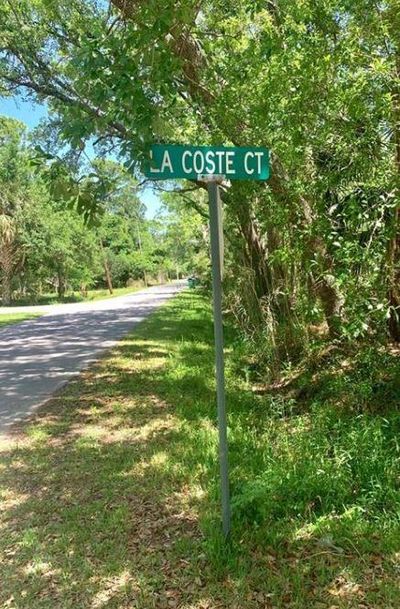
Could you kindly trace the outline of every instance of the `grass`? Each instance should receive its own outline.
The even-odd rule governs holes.
[[[0,329],[5,326],[20,323],[27,320],[32,319],[39,316],[38,314],[16,313],[10,314],[2,314],[0,309]]]
[[[87,296],[82,300],[93,301],[107,299],[112,298],[117,296],[121,296],[130,294],[145,288],[145,285],[134,286],[129,287],[115,288],[113,290],[113,294],[110,294],[108,289],[89,290]]]
[[[258,394],[253,391],[236,358],[238,337],[227,327],[227,382],[233,522],[232,542],[225,546],[220,536],[217,448],[213,370],[213,336],[211,310],[206,300],[200,295],[186,291],[144,322],[106,358],[67,387],[11,438],[4,438],[1,447],[2,522],[0,532],[1,579],[0,606],[22,609],[84,608],[131,609],[335,609],[399,609],[400,531],[400,463],[398,394],[399,369],[397,353],[365,349],[348,361],[342,352],[334,353],[324,365],[298,378],[294,388]]]
[[[87,296],[83,297],[81,293],[75,292],[67,293],[64,298],[59,299],[57,293],[52,293],[37,295],[34,297],[28,297],[18,298],[12,301],[12,306],[21,306],[44,305],[54,304],[93,301],[107,299],[130,294],[145,288],[144,284],[136,286],[118,288],[114,288],[113,294],[110,294],[108,289],[104,289],[88,290]]]

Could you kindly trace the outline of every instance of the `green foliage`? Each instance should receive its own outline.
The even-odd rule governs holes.
[[[47,101],[52,115],[47,140],[58,139],[60,147],[71,146],[71,158],[78,157],[91,137],[99,154],[118,153],[135,176],[151,142],[266,145],[272,149],[272,177],[268,184],[234,184],[224,193],[227,235],[226,276],[230,302],[247,335],[260,334],[265,325],[271,329],[270,351],[277,364],[297,358],[310,340],[305,326],[325,324],[332,339],[340,335],[351,340],[368,335],[383,334],[389,317],[391,336],[395,339],[400,296],[397,291],[399,262],[398,162],[398,60],[400,43],[395,20],[397,0],[385,3],[326,1],[250,3],[245,0],[227,4],[215,0],[199,7],[190,0],[159,7],[155,2],[124,3],[114,0],[110,11],[102,3],[74,1],[56,9],[41,0],[32,5],[25,1],[13,7],[7,2],[2,6],[4,50],[0,66],[0,83],[5,91],[17,90]],[[49,159],[50,186],[64,195],[89,219],[103,204],[110,185],[98,174],[74,175],[69,166]],[[197,210],[204,219],[204,204],[194,185],[175,195],[183,206]],[[188,234],[177,224],[166,267],[171,270]],[[205,257],[190,246],[191,265],[206,273]],[[122,278],[128,254],[111,253]],[[155,262],[145,255],[148,270]]]
[[[99,282],[99,265],[106,265],[119,283],[148,274],[194,272],[208,280],[206,199],[197,184],[183,184],[178,192],[166,194],[164,214],[151,223],[145,221],[125,171],[99,161],[93,172],[78,162],[88,141],[102,158],[112,151],[136,178],[151,142],[206,144],[261,145],[271,147],[271,180],[266,184],[233,184],[223,191],[226,253],[225,268],[226,306],[240,331],[230,349],[227,374],[235,535],[228,566],[239,564],[235,579],[241,583],[245,569],[256,571],[258,586],[265,591],[265,575],[279,591],[289,580],[290,598],[275,603],[303,609],[321,602],[332,606],[331,586],[349,573],[361,575],[369,597],[334,595],[339,604],[366,604],[375,607],[397,606],[398,596],[379,574],[378,592],[367,578],[374,553],[387,552],[386,571],[392,573],[398,547],[398,356],[387,351],[384,339],[400,340],[400,223],[399,200],[400,152],[400,37],[398,0],[375,3],[366,0],[238,1],[176,2],[111,2],[111,8],[94,0],[60,2],[4,2],[0,8],[1,37],[0,86],[7,93],[17,91],[49,104],[50,118],[41,181],[33,187],[15,129],[3,126],[7,144],[0,157],[6,183],[2,225],[3,275],[20,281],[22,264],[38,285],[56,273],[72,282]],[[178,404],[180,454],[168,454],[173,472],[203,490],[199,511],[215,510],[204,526],[209,533],[206,547],[217,571],[223,572],[226,553],[216,532],[218,496],[212,384],[211,321],[202,303],[185,303],[185,314],[173,305],[158,331],[169,358],[166,367],[141,376],[142,390]],[[78,211],[90,219],[101,208],[98,224],[83,235]],[[281,376],[280,394],[266,392],[266,381]],[[272,547],[272,559],[258,566],[259,550]],[[26,199],[44,213],[24,213]],[[336,353],[329,362],[318,358],[323,349]],[[133,391],[124,374],[118,390]],[[71,226],[57,242],[57,233],[67,222]],[[23,241],[23,258],[13,255]],[[48,241],[54,254],[45,262]]]
[[[213,379],[213,330],[209,300],[189,290],[152,315],[91,371],[64,390],[21,434],[3,441],[0,472],[4,518],[0,546],[4,559],[0,604],[11,598],[23,609],[51,609],[60,602],[67,607],[91,605],[94,599],[106,600],[111,607],[133,605],[146,609],[154,598],[160,606],[204,606],[205,599],[210,608],[263,609],[269,605],[287,609],[366,606],[381,609],[398,606],[399,488],[398,472],[400,415],[393,406],[382,393],[373,403],[367,390],[384,378],[386,387],[395,387],[399,354],[363,345],[358,354],[337,349],[321,360],[313,378],[298,378],[295,389],[309,387],[308,395],[293,393],[293,384],[280,391],[257,393],[237,374],[237,335],[228,324],[226,334],[229,440],[234,527],[230,544],[224,543],[221,533],[215,394]]]
[[[208,233],[208,219],[206,213],[199,214],[198,209],[205,209],[205,200],[206,196],[196,192],[192,193],[192,197],[189,201],[172,192],[162,194],[163,207],[157,219],[155,229],[164,243],[168,268],[177,275],[181,274],[188,275],[195,275],[207,282],[210,273]],[[193,200],[197,210],[192,206]]]
[[[59,298],[65,300],[67,291],[81,291],[84,295],[89,287],[105,285],[105,266],[115,287],[124,286],[138,279],[147,281],[147,274],[165,279],[172,269],[167,257],[168,239],[166,231],[157,231],[144,215],[144,207],[139,198],[137,182],[127,170],[117,162],[99,158],[92,160],[89,167],[77,158],[60,157],[43,151],[33,150],[26,141],[22,124],[3,118],[0,124],[0,136],[2,143],[0,158],[0,181],[2,188],[0,199],[0,280],[3,291],[3,303],[7,304],[14,297],[37,300],[41,293],[57,288]],[[176,253],[176,263],[180,265],[179,256],[183,257],[183,249]]]

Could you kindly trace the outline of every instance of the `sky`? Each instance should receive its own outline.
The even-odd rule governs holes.
[[[25,101],[19,98],[0,98],[0,115],[8,116],[19,120],[25,123],[29,129],[35,128],[41,119],[47,117],[47,110],[44,105],[34,104],[29,101]],[[139,196],[146,207],[146,217],[152,219],[157,213],[160,208],[160,200],[151,187],[145,187]]]

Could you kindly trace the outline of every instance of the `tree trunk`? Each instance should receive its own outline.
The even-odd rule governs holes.
[[[309,201],[301,195],[298,198],[302,214],[300,220],[301,225],[308,235],[306,243],[307,260],[317,260],[317,275],[310,273],[309,277],[312,290],[320,302],[329,330],[330,338],[338,338],[341,333],[342,319],[343,296],[339,289],[335,278],[334,263],[327,250],[326,244],[319,235],[317,231],[313,230],[314,218],[314,211]],[[268,183],[275,196],[279,199],[290,200],[290,195],[286,186],[289,182],[289,178],[278,158],[273,157],[271,178]]]
[[[2,305],[7,306],[11,304],[11,286],[10,275],[7,273],[3,273],[2,280]]]
[[[328,327],[330,338],[334,339],[339,337],[341,333],[341,311],[343,304],[343,299],[336,285],[335,279],[332,275],[326,274],[320,280],[311,285],[320,301]]]
[[[61,300],[65,297],[66,286],[65,283],[65,278],[61,269],[59,269],[57,273],[57,289],[58,299]]]
[[[399,204],[394,211],[390,238],[387,251],[387,293],[390,310],[389,313],[388,328],[391,339],[396,342],[400,342],[400,209]],[[393,131],[395,147],[395,168],[397,176],[397,200],[400,195],[400,93],[399,86],[396,84],[396,88],[392,95],[393,115]],[[396,61],[396,80],[399,81],[400,75],[400,52],[397,50]]]
[[[103,244],[102,239],[99,240],[99,241],[103,259],[103,266],[105,274],[105,278],[109,292],[112,296],[113,292],[112,278],[111,274],[107,257]]]
[[[111,274],[108,262],[107,257],[104,257],[104,268],[106,281],[109,292],[112,296],[113,292],[113,288]]]
[[[260,299],[271,294],[271,271],[267,264],[267,255],[255,225],[250,219],[246,219],[239,218],[241,231],[246,243],[246,255],[248,263],[254,274],[254,287],[258,298]]]
[[[12,298],[11,282],[12,280],[14,268],[14,248],[12,244],[7,241],[2,243],[0,250],[0,266],[2,273],[2,305],[10,305]]]
[[[388,327],[390,338],[396,342],[400,342],[400,207],[395,210],[392,227],[392,234],[388,243],[387,256],[387,292],[389,307]],[[398,132],[399,141],[397,145],[398,153],[397,161],[400,175],[400,138]]]
[[[387,278],[388,286],[388,298],[390,310],[389,313],[388,328],[391,339],[396,342],[400,342],[400,209],[398,208],[395,213],[394,230],[394,234],[389,243],[388,252],[388,274]]]

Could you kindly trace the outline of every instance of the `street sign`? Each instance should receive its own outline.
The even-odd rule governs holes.
[[[223,218],[219,184],[226,180],[267,180],[270,174],[269,167],[269,152],[267,148],[251,147],[221,147],[166,145],[157,144],[151,147],[150,159],[145,170],[146,177],[156,180],[180,179],[195,180],[206,184],[209,196],[210,236],[212,270],[216,382],[221,492],[222,526],[225,539],[230,535],[231,521],[229,481],[227,421],[225,399],[223,328],[222,303],[223,247]]]
[[[267,148],[253,147],[224,147],[202,146],[166,145],[156,144],[151,147],[150,154],[150,162],[145,169],[146,177],[157,180],[180,179],[196,180],[201,176],[223,176],[228,180],[267,180],[269,176],[269,152]]]

